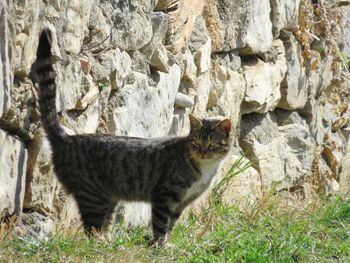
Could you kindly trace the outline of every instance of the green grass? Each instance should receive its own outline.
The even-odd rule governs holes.
[[[8,262],[12,261],[17,262],[106,262],[350,262],[350,199],[335,198],[331,200],[323,200],[317,205],[303,209],[297,209],[279,205],[275,202],[265,201],[263,208],[260,203],[243,212],[235,206],[229,206],[217,201],[214,206],[198,215],[192,213],[185,219],[177,224],[170,239],[171,246],[161,247],[151,247],[147,245],[151,235],[150,228],[136,228],[128,230],[123,227],[118,227],[112,236],[110,241],[98,237],[88,240],[81,231],[71,231],[67,230],[56,233],[53,237],[45,241],[39,242],[30,241],[10,233],[0,237],[0,261]]]
[[[98,86],[100,90],[106,89],[106,88],[110,87],[110,83],[107,81],[100,81],[102,82],[98,82],[97,85]]]

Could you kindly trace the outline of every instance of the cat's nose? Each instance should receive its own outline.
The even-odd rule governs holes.
[[[200,147],[198,153],[201,158],[204,158],[207,153],[207,150],[204,148]]]

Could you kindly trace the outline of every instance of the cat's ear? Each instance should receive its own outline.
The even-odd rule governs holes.
[[[202,126],[202,122],[197,118],[195,117],[191,114],[189,114],[189,117],[191,130],[193,129],[197,129],[201,127]]]
[[[232,127],[232,123],[230,119],[225,119],[221,121],[215,126],[219,131],[224,133],[228,137],[229,137]]]

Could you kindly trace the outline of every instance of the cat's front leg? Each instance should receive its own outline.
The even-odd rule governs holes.
[[[153,238],[153,243],[163,244],[167,242],[167,235],[171,230],[170,223],[173,213],[170,208],[165,201],[164,203],[161,202],[153,202],[152,205],[152,225],[154,240]]]

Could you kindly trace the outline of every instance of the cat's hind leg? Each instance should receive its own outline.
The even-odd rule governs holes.
[[[97,193],[91,192],[85,189],[83,190],[77,191],[74,195],[76,199],[79,209],[84,228],[85,233],[89,236],[93,235],[94,230],[100,232],[106,230],[112,218],[114,212],[115,204],[112,200],[109,200],[106,196],[102,196],[101,192]]]

